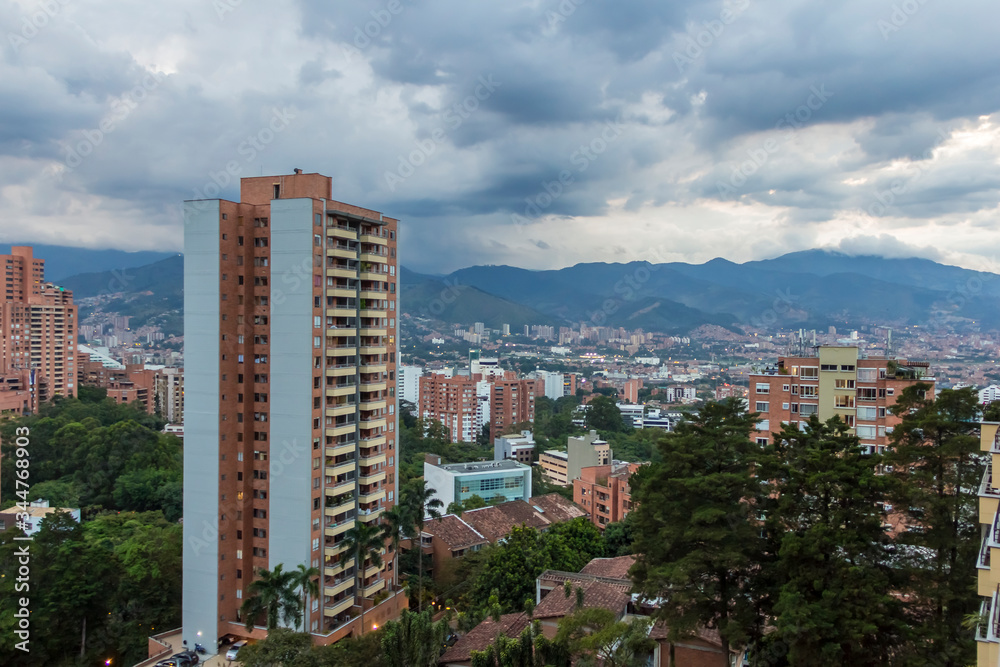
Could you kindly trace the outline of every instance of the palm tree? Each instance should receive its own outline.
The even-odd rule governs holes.
[[[283,564],[277,564],[272,572],[264,568],[257,569],[257,578],[247,588],[248,597],[240,607],[240,613],[245,619],[247,632],[252,632],[255,621],[262,613],[267,615],[266,627],[268,631],[275,629],[283,619],[291,627],[299,624],[301,617],[300,602],[294,584],[295,572],[283,572]]]
[[[399,567],[398,552],[399,543],[405,534],[412,530],[412,520],[409,514],[408,509],[405,505],[397,504],[383,514],[383,518],[382,529],[384,538],[391,540],[392,550],[397,559],[394,568],[394,578],[393,582],[394,588],[398,586],[398,571]]]
[[[373,566],[381,567],[382,563],[380,552],[384,546],[383,530],[377,526],[356,521],[352,528],[345,532],[342,544],[346,545],[347,551],[354,556],[357,570],[357,586],[356,597],[360,598],[361,614],[361,629],[359,634],[363,635],[365,630],[364,621],[365,610],[364,601],[364,562],[370,559]]]
[[[435,497],[436,490],[427,486],[425,480],[416,480],[404,489],[402,496],[402,504],[408,508],[417,542],[418,574],[419,586],[418,611],[422,611],[423,593],[423,578],[422,574],[423,564],[422,539],[422,530],[427,517],[437,519],[441,517],[440,509],[443,505],[442,501]]]
[[[306,620],[309,617],[307,603],[308,596],[318,597],[319,593],[319,588],[317,579],[320,573],[319,569],[315,567],[306,568],[306,565],[300,563],[295,571],[291,572],[292,578],[291,582],[294,589],[301,591],[301,599],[303,615],[302,626],[302,631],[306,632]]]

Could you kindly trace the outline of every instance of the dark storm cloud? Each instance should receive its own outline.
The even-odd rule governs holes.
[[[306,0],[280,8],[225,0],[224,8],[193,0],[136,7],[114,0],[73,0],[23,44],[16,41],[30,6],[0,0],[0,25],[8,38],[0,49],[0,176],[19,189],[0,201],[8,220],[24,214],[41,226],[49,215],[73,239],[72,216],[108,237],[132,244],[178,244],[178,201],[215,186],[225,197],[237,197],[238,177],[301,168],[333,176],[336,197],[402,216],[417,269],[501,260],[537,264],[570,258],[601,259],[610,247],[592,222],[610,214],[636,219],[623,235],[673,234],[680,252],[738,255],[748,247],[736,241],[748,215],[785,250],[827,237],[835,221],[851,215],[872,228],[919,233],[961,224],[981,230],[1000,193],[996,132],[1000,85],[992,2],[972,0],[959,7],[931,0],[816,2],[547,0],[486,3],[385,0],[339,3]],[[157,83],[138,102],[129,96],[153,72]],[[953,237],[955,253],[976,253],[976,243]],[[288,116],[280,132],[267,133],[275,112]],[[76,168],[71,154],[93,144]],[[97,141],[95,131],[111,119],[114,126]],[[150,229],[149,235],[127,231],[130,224]],[[546,237],[543,222],[560,233]]]

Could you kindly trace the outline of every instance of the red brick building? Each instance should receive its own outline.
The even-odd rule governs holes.
[[[602,530],[607,524],[620,521],[633,509],[629,485],[629,477],[640,467],[635,462],[613,465],[584,467],[579,476],[573,480],[573,494],[574,502],[584,508],[590,515],[591,522]]]
[[[543,394],[544,386],[539,390],[540,380],[530,379],[498,379],[493,382],[491,390],[490,412],[491,434],[504,434],[513,425],[525,422],[533,422],[535,397]]]
[[[27,392],[27,403],[19,399],[7,400],[12,405],[18,403],[32,411],[41,403],[57,395],[76,397],[77,392],[76,365],[77,308],[73,303],[72,293],[44,280],[44,259],[34,258],[31,246],[13,246],[10,255],[0,255],[0,263],[4,268],[5,293],[0,305],[0,377],[15,377],[22,390]]]
[[[823,422],[837,415],[847,424],[869,453],[883,452],[888,443],[892,429],[902,421],[890,412],[902,390],[919,382],[930,385],[928,397],[933,398],[935,379],[929,375],[927,362],[859,356],[859,348],[823,346],[818,348],[815,356],[781,357],[775,367],[766,372],[749,376],[748,409],[761,414],[758,429],[750,435],[759,443],[770,442],[774,431],[779,431],[784,423],[802,426],[814,413]]]

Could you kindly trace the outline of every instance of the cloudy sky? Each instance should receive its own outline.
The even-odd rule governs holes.
[[[475,2],[451,0],[253,1],[0,0],[0,240],[125,249],[182,250],[181,200],[206,196],[239,197],[225,173],[227,166],[242,175],[288,173],[296,167],[333,176],[335,197],[403,219],[403,263],[418,270],[438,272],[482,262],[550,269],[583,261],[704,261],[719,256],[740,262],[818,246],[893,256],[922,256],[963,266],[1000,271],[997,213],[1000,184],[1000,49],[996,44],[996,2],[923,0],[774,1],[550,0]]]

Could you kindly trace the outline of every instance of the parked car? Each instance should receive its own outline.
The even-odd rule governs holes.
[[[238,653],[241,648],[247,644],[247,640],[241,640],[232,644],[232,645],[226,654],[226,658],[231,661],[236,660]]]
[[[197,652],[193,650],[186,650],[172,656],[176,660],[180,663],[181,667],[186,667],[199,664],[200,658]]]

